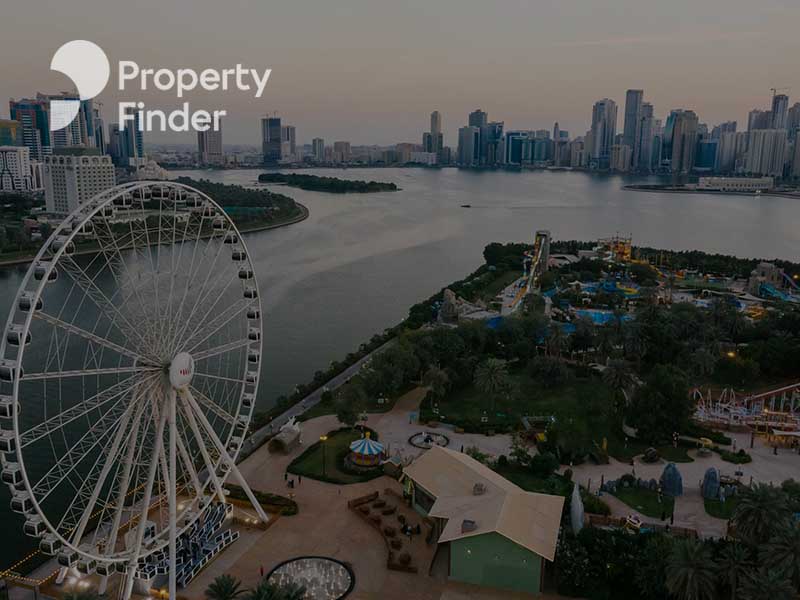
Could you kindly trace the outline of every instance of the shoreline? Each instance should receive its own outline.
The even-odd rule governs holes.
[[[623,186],[623,190],[630,191],[652,193],[693,194],[702,194],[725,195],[741,197],[776,197],[796,199],[800,199],[800,190],[797,192],[772,192],[768,191],[757,194],[754,192],[745,192],[712,190],[700,190],[687,188],[663,187],[665,188],[653,187],[642,187],[634,184]]]
[[[240,234],[247,234],[261,232],[291,225],[304,221],[310,216],[310,211],[306,206],[299,202],[295,201],[295,203],[301,210],[300,214],[283,222],[257,226],[246,229],[239,229]],[[33,254],[13,259],[5,260],[0,260],[0,269],[28,264],[32,262],[37,255]],[[78,256],[95,254],[99,251],[95,249],[77,250],[72,256]],[[125,250],[130,248],[130,246],[120,248],[120,250]],[[205,239],[210,236],[206,235],[200,238]],[[150,246],[157,245],[154,241]]]

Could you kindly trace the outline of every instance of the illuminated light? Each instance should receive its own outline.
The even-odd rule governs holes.
[[[730,351],[726,353],[729,358],[734,358],[736,356],[735,352],[731,351]]]

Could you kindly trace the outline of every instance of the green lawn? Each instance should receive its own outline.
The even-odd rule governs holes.
[[[630,438],[625,442],[621,434],[618,436],[612,436],[608,438],[608,449],[609,455],[619,461],[628,463],[634,457],[642,454],[651,446],[641,441]],[[680,445],[676,448],[669,444],[656,447],[661,457],[668,462],[682,463],[693,462],[694,459],[689,456],[687,452],[688,448]]]
[[[349,446],[351,442],[362,437],[361,430],[346,428],[330,432],[326,441],[318,441],[310,446],[288,466],[287,471],[292,474],[332,483],[343,484],[357,483],[369,480],[381,475],[383,471],[379,468],[369,473],[345,472],[342,468],[342,458],[349,450]],[[373,439],[377,439],[374,432]]]
[[[718,500],[713,500],[705,499],[704,502],[706,512],[713,517],[729,520],[732,516],[738,502],[738,498],[734,496],[734,497],[728,499],[723,503]]]
[[[572,493],[573,485],[574,484],[557,473],[547,478],[542,478],[533,474],[530,469],[510,464],[504,467],[494,467],[496,472],[526,491],[560,495],[566,497]]]
[[[663,511],[668,518],[672,513],[674,509],[674,499],[670,497],[663,495],[660,503],[658,501],[658,496],[657,492],[647,489],[627,487],[627,488],[619,487],[614,495],[623,502],[638,512],[649,517],[656,518],[660,518]]]

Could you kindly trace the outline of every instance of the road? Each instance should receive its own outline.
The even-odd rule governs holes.
[[[392,338],[354,363],[321,387],[308,394],[304,399],[274,418],[266,425],[257,430],[244,441],[236,462],[241,462],[260,446],[274,433],[278,431],[282,425],[294,417],[298,417],[321,401],[322,395],[326,389],[332,391],[337,389],[357,373],[363,365],[375,354],[383,351],[395,343],[396,338]]]

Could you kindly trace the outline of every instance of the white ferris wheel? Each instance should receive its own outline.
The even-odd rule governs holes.
[[[223,485],[230,474],[243,487],[260,520],[268,519],[234,464],[251,420],[258,385],[262,345],[261,306],[252,261],[238,230],[220,206],[200,191],[174,182],[138,182],[117,186],[84,203],[62,222],[36,256],[19,289],[0,346],[0,453],[3,481],[12,489],[11,509],[24,515],[24,533],[39,539],[40,550],[57,558],[62,578],[69,568],[101,575],[101,593],[112,575],[120,574],[119,596],[128,598],[147,561],[157,555],[165,561],[171,598],[175,598],[176,580],[181,562],[177,547],[181,537],[202,522],[204,514],[226,500]],[[77,252],[80,241],[93,252]]]

